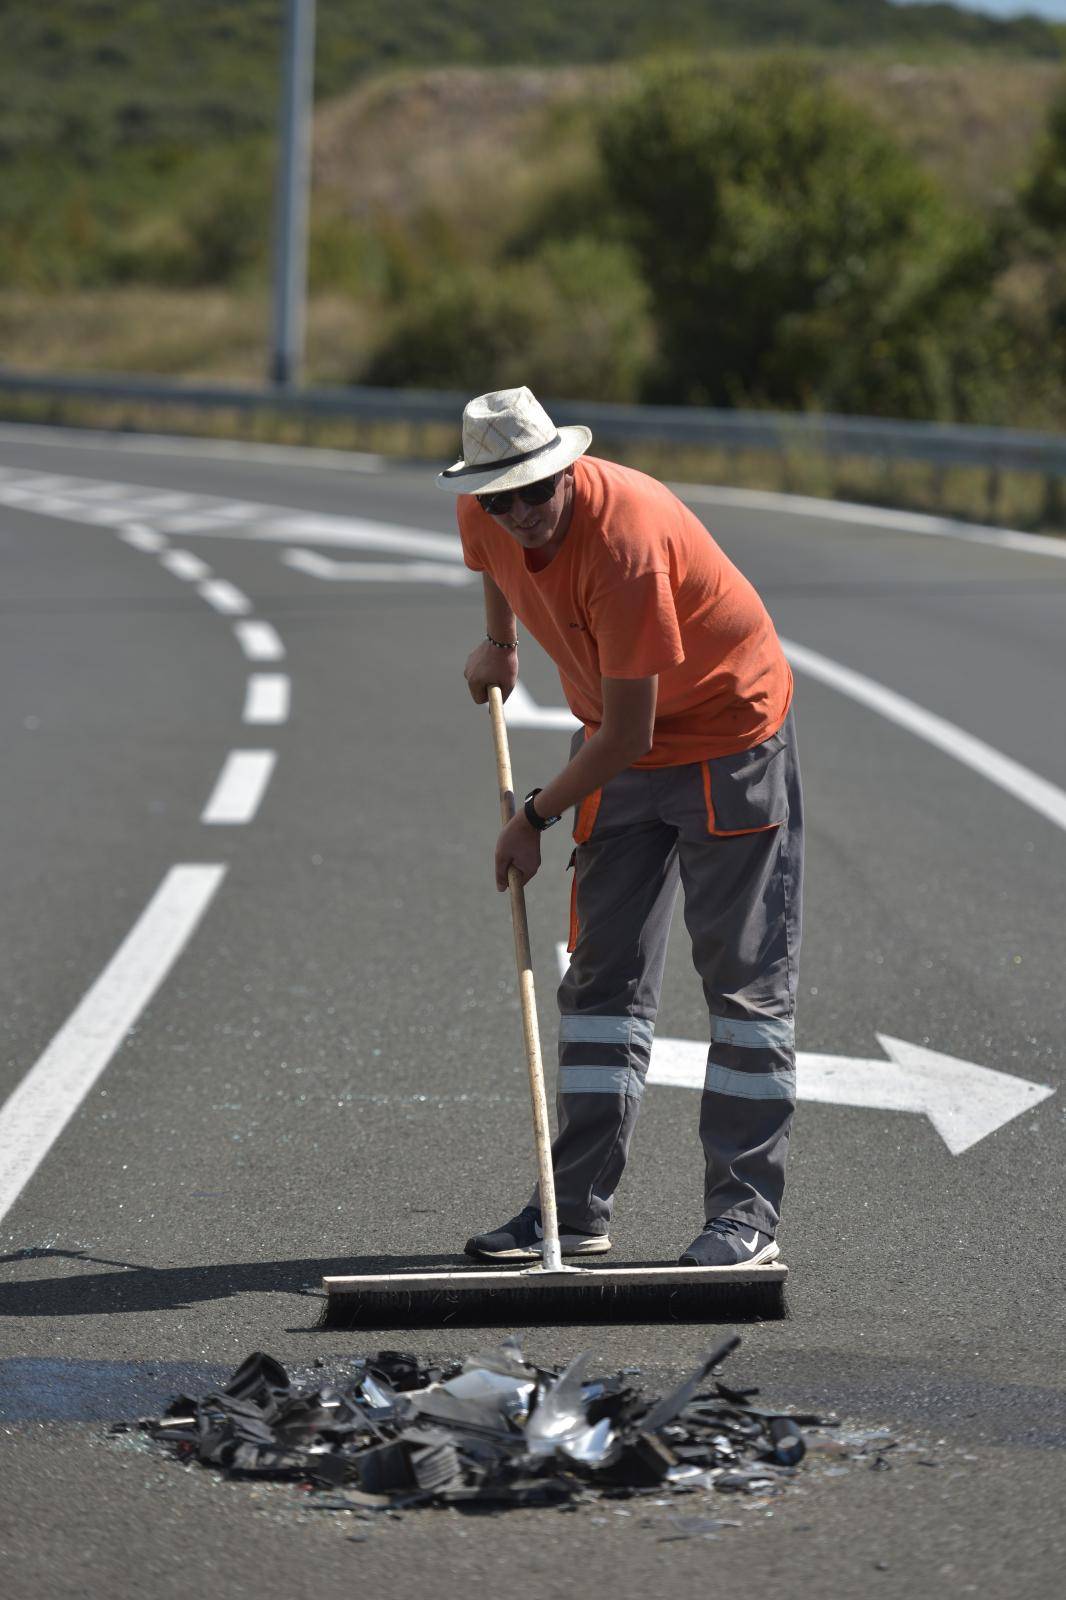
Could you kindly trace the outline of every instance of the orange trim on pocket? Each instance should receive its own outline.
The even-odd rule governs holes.
[[[778,828],[782,823],[776,821],[753,828],[734,830],[721,830],[716,827],[711,788],[710,762],[705,760],[702,764],[702,773],[708,833],[720,838],[746,836]]]
[[[594,828],[602,797],[602,789],[597,789],[581,802],[573,833],[574,843],[581,844],[587,842]]]
[[[570,902],[568,953],[572,953],[576,947],[578,941],[579,929],[577,906],[577,880],[576,869],[574,869],[574,876],[572,880]]]

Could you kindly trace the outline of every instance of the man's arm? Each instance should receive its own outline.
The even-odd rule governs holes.
[[[649,751],[653,742],[659,675],[636,679],[602,679],[603,720],[597,732],[585,742],[564,770],[543,788],[533,804],[538,813],[545,817],[558,815],[598,789]]]
[[[489,686],[500,686],[503,699],[507,699],[517,680],[518,670],[516,619],[508,601],[487,572],[482,572],[487,635],[503,644],[514,642],[514,648],[502,649],[485,638],[474,650],[468,658],[464,671],[470,693],[476,704],[487,703]]]
[[[533,806],[541,817],[557,816],[605,784],[652,748],[659,675],[638,679],[602,679],[603,721],[596,733],[585,742],[563,771],[543,787]],[[499,890],[506,890],[508,868],[513,863],[522,874],[524,884],[534,876],[540,865],[540,832],[530,825],[521,806],[498,836],[495,855],[496,882]]]

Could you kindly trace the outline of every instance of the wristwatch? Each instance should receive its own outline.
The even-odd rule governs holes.
[[[544,831],[560,821],[562,817],[558,816],[543,818],[536,811],[533,803],[535,798],[542,791],[540,787],[532,789],[524,801],[524,809],[525,817],[532,827],[538,831]]]

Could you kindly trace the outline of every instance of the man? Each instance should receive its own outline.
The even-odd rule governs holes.
[[[540,866],[540,834],[576,806],[569,971],[560,986],[558,1135],[552,1148],[562,1251],[573,1256],[606,1252],[614,1192],[622,1175],[648,1068],[672,909],[681,882],[686,922],[710,1014],[710,1048],[699,1122],[706,1163],[704,1228],[679,1260],[697,1265],[755,1264],[774,1260],[795,1087],[793,1021],[801,922],[802,804],[791,707],[792,676],[761,599],[693,514],[662,485],[645,475],[586,455],[592,435],[584,426],[557,429],[528,388],[480,395],[463,412],[463,457],[436,479],[458,498],[458,521],[467,566],[483,573],[487,633],[464,668],[473,701],[484,704],[491,684],[508,696],[518,679],[518,620],[555,660],[568,703],[580,723],[566,768],[529,796],[496,841],[496,887],[505,891],[511,863],[528,883]],[[497,1261],[536,1259],[542,1247],[537,1192],[528,1205],[504,1226],[469,1240],[466,1253]]]

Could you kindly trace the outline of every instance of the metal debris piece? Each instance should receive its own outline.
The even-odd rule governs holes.
[[[588,1361],[588,1352],[582,1352],[554,1382],[540,1391],[535,1408],[525,1428],[526,1443],[534,1454],[553,1454],[558,1446],[585,1432],[588,1426],[582,1384],[583,1374]]]
[[[604,1378],[587,1378],[587,1351],[560,1372],[528,1364],[514,1339],[446,1369],[423,1366],[408,1352],[382,1351],[355,1362],[347,1375],[306,1388],[295,1386],[281,1363],[261,1352],[248,1357],[224,1387],[199,1398],[178,1395],[162,1417],[140,1424],[155,1441],[181,1461],[198,1460],[231,1474],[292,1479],[322,1497],[311,1502],[320,1510],[357,1511],[364,1516],[427,1504],[552,1505],[565,1510],[601,1496],[709,1493],[753,1494],[778,1490],[795,1474],[806,1448],[799,1422],[817,1426],[819,1419],[759,1411],[751,1403],[755,1389],[731,1389],[717,1381],[701,1392],[714,1367],[740,1343],[734,1336],[704,1356],[681,1385],[661,1400],[630,1384],[635,1368]],[[697,1526],[691,1519],[679,1528],[673,1537],[691,1537]],[[699,1530],[711,1532],[729,1522],[702,1519]]]
[[[731,1528],[744,1526],[741,1522],[735,1519],[722,1519],[705,1516],[680,1516],[672,1513],[669,1518],[669,1522],[674,1531],[663,1536],[659,1542],[670,1542],[716,1534],[723,1528]]]
[[[796,1465],[804,1457],[806,1446],[802,1435],[792,1418],[782,1416],[770,1418],[769,1429],[772,1445],[772,1453],[775,1460],[784,1465]]]

